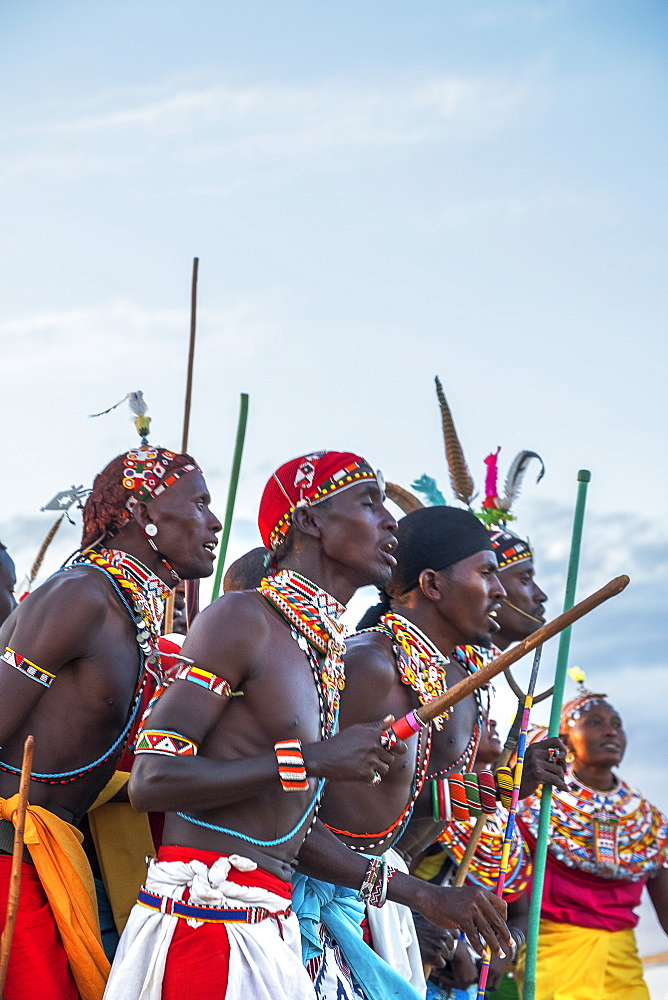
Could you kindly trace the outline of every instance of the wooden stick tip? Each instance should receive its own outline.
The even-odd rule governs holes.
[[[582,482],[586,483],[590,482],[591,478],[591,471],[582,469],[584,470],[578,470],[577,481]]]

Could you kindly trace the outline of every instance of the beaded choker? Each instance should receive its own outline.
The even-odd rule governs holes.
[[[604,791],[588,788],[570,771],[566,775],[567,793],[553,789],[549,850],[556,859],[566,865],[605,878],[638,881],[666,863],[668,847],[668,821],[664,815],[621,779],[612,791]],[[522,802],[519,815],[532,836],[536,836],[540,803],[540,793]]]
[[[345,610],[344,606],[304,577],[290,570],[280,570],[273,578],[263,580],[257,590],[281,615],[291,627],[291,634],[302,650],[307,654],[314,676],[320,700],[322,738],[327,738],[333,734],[337,724],[340,694],[346,682],[342,657],[345,650],[344,627],[338,620]],[[318,654],[324,657],[321,663]]]
[[[508,811],[500,804],[493,815],[488,815],[475,853],[471,861],[468,874],[468,880],[492,890],[497,882],[507,821]],[[526,888],[532,868],[529,850],[523,839],[519,830],[515,827],[511,844],[508,869],[505,882],[503,898],[510,901],[520,896]],[[455,863],[460,865],[476,819],[465,821],[451,821],[440,836],[438,841]]]

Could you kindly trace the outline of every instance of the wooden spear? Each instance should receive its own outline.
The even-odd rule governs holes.
[[[460,681],[441,695],[421,706],[393,724],[392,729],[399,738],[404,739],[423,728],[428,722],[445,713],[455,704],[482,686],[510,665],[567,628],[575,622],[612,597],[622,592],[630,582],[628,576],[623,575],[613,579],[602,588],[546,624],[512,648],[507,650],[484,667]]]
[[[5,984],[11,947],[17,916],[21,884],[21,869],[23,858],[23,838],[34,747],[34,739],[30,734],[26,739],[24,745],[14,837],[13,852],[5,924],[0,941],[0,997],[2,997]]]
[[[190,332],[185,401],[182,442],[181,453],[187,453],[188,445],[193,376],[197,309],[197,286],[199,258],[195,256],[193,263],[191,294]],[[185,580],[186,621],[189,629],[199,609],[199,580]],[[174,595],[173,590],[167,599],[165,618],[167,622],[173,622],[174,604]]]

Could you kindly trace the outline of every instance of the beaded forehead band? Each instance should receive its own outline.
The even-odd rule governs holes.
[[[578,667],[569,668],[568,674],[577,682],[578,690],[578,696],[564,705],[561,714],[561,728],[563,732],[566,727],[573,727],[582,714],[591,710],[595,705],[604,704],[609,704],[606,694],[592,692],[584,686],[585,672]]]
[[[145,447],[130,450],[125,456],[122,486],[131,493],[126,502],[128,517],[134,506],[141,501],[146,503],[157,497],[180,478],[192,472],[201,471],[197,465],[189,464],[171,472],[167,472],[169,464],[176,458],[175,453],[165,449]]]
[[[320,452],[306,456],[296,470],[293,487],[299,490],[299,499],[295,504],[276,473],[272,477],[282,494],[291,506],[275,525],[269,536],[270,546],[274,551],[279,548],[291,525],[294,512],[299,507],[312,506],[326,499],[336,492],[341,492],[365,480],[374,480],[383,496],[385,492],[385,481],[381,470],[374,471],[363,461],[354,461],[339,470],[318,486],[312,496],[303,496],[312,487],[317,462],[324,453]]]

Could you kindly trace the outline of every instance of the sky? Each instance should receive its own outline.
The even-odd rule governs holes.
[[[241,391],[250,395],[250,415],[228,561],[259,542],[255,520],[260,491],[273,469],[295,455],[323,448],[358,451],[404,487],[426,471],[451,500],[432,378],[442,379],[478,490],[484,486],[484,456],[500,444],[502,474],[522,447],[540,452],[547,470],[539,485],[530,470],[516,508],[517,528],[531,537],[551,613],[561,611],[578,468],[591,471],[578,598],[623,572],[633,579],[627,591],[575,628],[570,652],[593,686],[608,691],[627,722],[630,745],[622,772],[668,812],[665,772],[666,631],[666,345],[666,4],[655,0],[355,0],[217,0],[114,0],[114,4],[5,0],[0,5],[0,215],[3,231],[0,274],[5,487],[0,494],[0,535],[24,575],[54,517],[39,510],[56,491],[91,481],[109,459],[137,442],[125,405],[96,421],[87,418],[140,388],[148,401],[155,442],[180,449],[188,339],[192,259],[199,256],[197,335],[189,447],[205,470],[217,512],[224,511]],[[78,545],[78,527],[64,524],[48,555],[41,579]],[[663,950],[666,940],[643,912],[640,952]],[[374,594],[357,596],[350,620]]]

